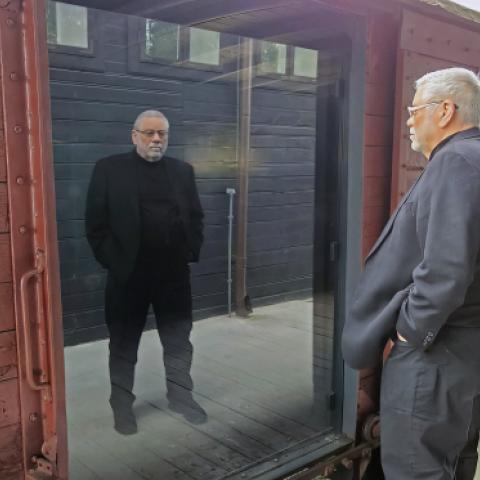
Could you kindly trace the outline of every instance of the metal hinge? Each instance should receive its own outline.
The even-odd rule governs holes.
[[[331,391],[328,395],[327,393],[327,402],[329,410],[335,410],[336,404],[336,396],[335,392]]]
[[[339,257],[339,247],[340,245],[338,241],[333,241],[331,242],[330,243],[330,251],[329,258],[330,256],[330,261],[337,261]]]

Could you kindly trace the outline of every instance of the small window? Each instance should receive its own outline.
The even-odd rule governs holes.
[[[189,31],[190,36],[189,41],[189,60],[192,62],[213,65],[220,65],[220,33],[191,27]]]
[[[145,49],[144,53],[148,57],[172,63],[179,62],[186,63],[190,62],[194,63],[217,66],[220,65],[220,33],[191,27],[191,28],[154,20],[147,20],[145,24]]]
[[[309,49],[299,47],[295,47],[294,52],[294,75],[312,78],[317,78],[317,59],[318,55],[317,51]]]
[[[49,1],[47,9],[47,38],[49,44],[54,45],[85,49],[89,49],[88,26],[88,12],[87,8],[53,1]]]
[[[177,25],[160,21],[148,20],[147,19],[145,27],[145,52],[148,56],[161,59],[172,62],[177,62],[180,58],[180,27]]]
[[[287,46],[282,44],[265,41],[262,40],[260,50],[260,70],[265,73],[286,74],[287,62]]]

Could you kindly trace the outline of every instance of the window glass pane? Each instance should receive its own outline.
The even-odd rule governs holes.
[[[259,478],[274,465],[300,461],[326,445],[325,434],[338,424],[342,408],[341,367],[334,369],[336,307],[343,299],[337,296],[336,281],[344,282],[342,265],[335,260],[337,242],[343,241],[338,223],[344,172],[342,154],[341,99],[336,99],[332,72],[338,69],[337,58],[330,50],[318,53],[322,63],[317,82],[293,76],[294,61],[286,55],[306,52],[313,64],[317,56],[295,46],[255,40],[255,56],[248,39],[226,33],[217,34],[197,28],[91,9],[88,17],[106,33],[93,41],[109,40],[98,48],[102,68],[94,70],[96,58],[74,51],[65,56],[49,55],[57,223],[65,345],[69,442],[73,445],[70,480],[103,479],[217,480]],[[254,56],[272,76],[255,76]],[[148,110],[160,110],[169,120],[149,111],[134,124],[138,115]],[[222,74],[210,66],[219,62],[222,54]],[[56,35],[56,12],[49,28]],[[296,74],[307,75],[309,71],[304,65]],[[326,115],[330,122],[316,121]]]
[[[49,41],[58,45],[82,48],[88,48],[88,17],[86,8],[82,7],[55,2],[54,4],[55,12],[55,36],[49,36]],[[51,7],[50,8],[50,17],[48,25],[51,26],[53,23]]]
[[[282,44],[265,41],[261,41],[261,61],[260,68],[262,72],[271,73],[286,74],[286,66],[287,46]]]
[[[194,28],[190,28],[190,61],[200,63],[214,65],[220,65],[220,33]]]
[[[179,58],[179,26],[174,24],[167,23],[159,21],[146,20],[145,53],[149,56],[156,58],[160,58],[169,61],[177,61]]]
[[[294,52],[294,75],[299,76],[303,76],[312,78],[316,78],[317,74],[317,51],[312,50],[299,47],[295,47]]]

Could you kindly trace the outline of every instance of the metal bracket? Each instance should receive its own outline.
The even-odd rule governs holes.
[[[362,430],[362,443],[348,448],[322,460],[301,471],[291,475],[285,480],[327,480],[339,470],[355,471],[355,478],[362,479],[371,460],[373,450],[379,447],[380,441],[379,419],[377,415],[370,415],[364,424]]]
[[[52,463],[56,463],[57,457],[57,453],[58,439],[56,435],[52,437],[51,437],[43,443],[42,448],[42,453],[45,457],[47,459]]]
[[[39,456],[32,457],[32,463],[35,465],[28,471],[28,475],[31,480],[46,480],[54,478],[54,465],[48,460],[43,457]]]

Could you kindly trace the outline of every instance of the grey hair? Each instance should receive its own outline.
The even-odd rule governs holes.
[[[146,110],[138,115],[133,125],[133,129],[139,129],[141,123],[144,118],[151,118],[151,117],[164,119],[167,123],[169,127],[169,122],[167,117],[161,112],[156,110]]]
[[[458,107],[458,112],[464,122],[480,127],[480,80],[478,76],[468,69],[455,67],[431,72],[426,74],[417,80],[415,84],[415,90],[422,89],[422,100],[426,102],[431,101],[438,101],[446,99],[451,99]]]

